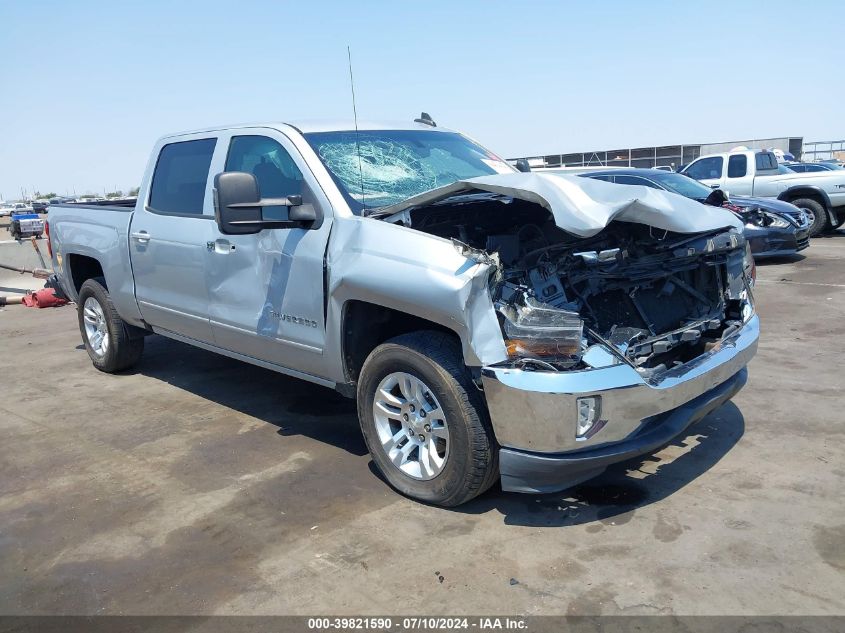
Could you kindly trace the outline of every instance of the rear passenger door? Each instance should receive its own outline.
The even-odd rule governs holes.
[[[294,228],[266,228],[254,235],[225,235],[214,225],[215,236],[209,269],[211,327],[218,346],[277,365],[316,375],[325,375],[325,310],[324,259],[332,218],[331,208],[327,198],[293,143],[281,132],[264,128],[237,129],[219,140],[226,145],[225,160],[211,170],[251,173],[257,178],[261,198],[278,198],[295,195],[302,195],[303,205],[313,205],[323,214],[322,224],[317,229]],[[288,207],[265,207],[263,213],[264,220],[288,220]]]
[[[194,135],[161,145],[151,174],[144,181],[151,183],[144,194],[146,203],[134,212],[130,228],[129,245],[136,297],[140,312],[145,321],[154,327],[204,342],[213,342],[208,314],[209,306],[206,271],[209,243],[213,240],[215,227],[209,171],[218,139]]]

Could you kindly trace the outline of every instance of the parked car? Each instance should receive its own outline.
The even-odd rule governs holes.
[[[33,201],[31,204],[34,213],[46,213],[48,205],[46,202],[40,201]]]
[[[44,232],[45,228],[45,221],[35,213],[15,213],[11,218],[9,229],[10,234],[13,239],[20,239],[33,236],[40,238]]]
[[[844,168],[836,163],[826,162],[800,163],[799,162],[790,162],[785,164],[789,169],[797,173],[819,172],[830,171],[840,171]]]
[[[733,195],[746,195],[758,197],[775,198],[791,203],[807,212],[811,219],[810,236],[817,235],[830,228],[838,228],[845,220],[845,173],[838,171],[813,173],[794,173],[787,167],[778,164],[775,154],[768,151],[736,150],[731,152],[701,156],[684,168],[681,172],[711,187],[719,187]]]
[[[27,203],[13,203],[10,215],[19,214],[28,214],[33,212],[33,207]]]
[[[733,196],[728,199],[723,190],[714,190],[684,175],[660,170],[631,168],[620,170],[608,170],[589,172],[579,175],[617,184],[645,186],[679,194],[705,204],[724,207],[734,212],[743,221],[743,232],[751,247],[751,251],[756,259],[768,257],[793,255],[809,246],[809,220],[805,213],[793,205],[774,199]]]
[[[49,249],[63,289],[78,305],[78,320],[85,347],[96,369],[115,373],[138,362],[147,335],[155,333],[328,387],[357,399],[360,425],[374,464],[397,491],[426,502],[452,507],[475,497],[500,478],[505,491],[546,492],[564,489],[598,474],[611,464],[654,451],[733,396],[746,382],[746,365],[756,351],[759,328],[751,294],[752,264],[739,220],[730,212],[645,186],[634,193],[610,184],[572,176],[520,172],[473,141],[423,118],[420,124],[355,126],[305,124],[229,127],[164,137],[154,146],[135,206],[56,205],[49,212]]]

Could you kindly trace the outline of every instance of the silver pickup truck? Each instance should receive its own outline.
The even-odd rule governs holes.
[[[94,367],[115,373],[139,361],[146,335],[158,334],[328,387],[357,399],[360,425],[375,464],[394,488],[410,497],[445,506],[461,505],[501,479],[504,491],[547,492],[561,490],[601,473],[608,465],[654,451],[733,396],[746,383],[746,366],[757,347],[758,327],[751,290],[753,265],[738,221],[730,212],[648,187],[622,187],[583,178],[518,171],[471,139],[421,118],[418,123],[393,125],[266,125],[218,128],[168,136],[155,144],[135,206],[51,205],[48,230],[54,267],[67,294],[78,304],[79,328]]]

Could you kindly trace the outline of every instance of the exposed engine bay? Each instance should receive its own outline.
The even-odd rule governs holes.
[[[490,292],[502,326],[509,357],[519,366],[544,371],[584,368],[583,350],[596,343],[608,347],[620,362],[628,363],[646,374],[663,370],[701,355],[741,325],[744,316],[742,299],[748,297],[744,272],[746,247],[743,235],[731,226],[698,233],[677,233],[632,222],[613,221],[593,237],[577,237],[558,227],[549,211],[541,205],[495,193],[475,191],[396,213],[382,219],[452,240],[466,256],[492,265]]]

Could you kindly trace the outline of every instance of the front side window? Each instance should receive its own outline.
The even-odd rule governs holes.
[[[210,164],[216,143],[216,139],[212,138],[172,143],[165,145],[160,152],[152,179],[149,206],[155,212],[170,214],[202,215]]]
[[[330,173],[354,212],[359,213],[365,208],[382,207],[398,203],[418,194],[465,179],[497,173],[511,173],[516,171],[499,157],[457,133],[419,130],[369,130],[357,132],[349,131],[306,133],[305,137]]]
[[[723,157],[709,157],[698,160],[691,165],[686,171],[686,175],[697,180],[712,179],[717,179],[721,178],[723,165]]]
[[[729,157],[728,166],[728,178],[735,178],[744,177],[747,172],[747,157],[744,155],[734,155]]]
[[[304,194],[303,175],[287,151],[275,140],[266,136],[249,136],[237,136],[232,138],[226,160],[225,171],[247,172],[254,175],[258,181],[259,191],[262,198],[277,198]],[[275,221],[288,220],[288,208],[283,206],[263,207],[262,216],[265,220]]]

